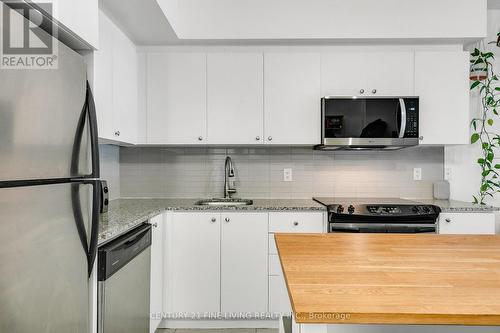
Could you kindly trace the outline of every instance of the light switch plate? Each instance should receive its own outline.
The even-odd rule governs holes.
[[[420,168],[414,168],[413,171],[413,180],[418,181],[422,180],[422,169]]]
[[[284,168],[283,171],[283,181],[287,182],[291,182],[293,179],[292,173],[292,169],[290,168]]]

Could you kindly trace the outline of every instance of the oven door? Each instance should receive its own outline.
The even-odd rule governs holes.
[[[417,224],[393,223],[389,224],[383,223],[329,223],[329,232],[332,233],[409,233],[413,234],[420,233],[436,233],[436,224]]]
[[[322,101],[322,131],[323,139],[322,146],[326,147],[374,148],[401,147],[418,145],[418,98],[380,97],[361,98],[357,97],[324,97]]]

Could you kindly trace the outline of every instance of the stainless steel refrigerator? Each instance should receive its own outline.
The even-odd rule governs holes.
[[[100,192],[97,124],[93,97],[86,78],[86,67],[83,57],[55,39],[58,44],[58,69],[0,69],[0,332],[88,333],[90,329],[89,310],[90,306],[89,285],[89,276],[95,261],[98,231]]]

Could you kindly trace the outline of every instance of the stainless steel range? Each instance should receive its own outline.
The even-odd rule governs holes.
[[[436,222],[441,209],[437,206],[418,203],[409,200],[385,198],[384,199],[370,198],[312,198],[316,201],[326,206],[328,211],[329,232],[334,233],[340,232],[355,233],[436,233],[437,229]]]

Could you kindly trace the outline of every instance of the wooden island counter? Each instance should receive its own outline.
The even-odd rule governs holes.
[[[476,325],[495,326],[500,325],[500,236],[481,236],[413,234],[277,234],[275,238],[296,322],[300,324],[384,324],[415,325]],[[500,327],[496,327],[494,332],[500,332]]]

